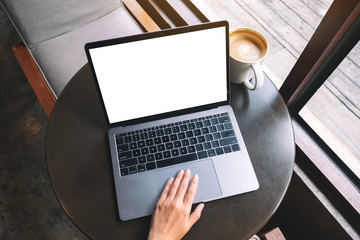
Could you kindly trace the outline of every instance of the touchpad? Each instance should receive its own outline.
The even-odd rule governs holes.
[[[207,201],[220,197],[222,194],[213,163],[211,159],[207,159],[205,160],[199,161],[186,164],[177,165],[173,167],[168,168],[159,170],[155,172],[154,171],[157,187],[158,185],[160,190],[159,195],[160,196],[162,190],[165,185],[167,180],[171,177],[175,178],[179,170],[184,169],[182,170],[191,169],[191,179],[194,174],[198,174],[199,178],[199,182],[195,198],[194,203],[198,202]]]

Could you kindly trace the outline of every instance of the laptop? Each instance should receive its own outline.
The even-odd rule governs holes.
[[[192,174],[199,174],[199,183],[194,203],[210,201],[256,190],[259,185],[233,110],[230,104],[228,25],[227,21],[221,21],[154,32],[85,44],[85,48],[89,63],[109,126],[108,135],[116,192],[117,204],[120,219],[124,221],[152,214],[156,203],[168,179],[175,176],[180,169],[190,169]]]

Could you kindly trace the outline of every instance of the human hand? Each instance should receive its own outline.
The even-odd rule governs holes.
[[[190,170],[185,170],[187,171],[180,170],[175,179],[171,178],[168,180],[158,201],[152,218],[148,239],[149,240],[177,240],[182,238],[190,229],[200,217],[205,204],[199,204],[191,214],[190,214],[198,183],[198,175],[194,175],[188,188],[190,177]]]

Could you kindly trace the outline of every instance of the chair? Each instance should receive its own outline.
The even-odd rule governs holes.
[[[119,37],[121,36],[137,34],[149,29],[146,24],[150,23],[154,26],[148,16],[135,1],[127,0],[130,12],[136,17],[138,23],[131,17],[120,0],[79,0],[75,1],[69,0],[60,1],[56,0],[0,0],[2,6],[22,39],[24,43],[12,47],[13,51],[47,116],[49,117],[56,100],[68,82],[81,67],[87,63],[84,46],[87,42]],[[157,30],[156,25],[151,30]]]

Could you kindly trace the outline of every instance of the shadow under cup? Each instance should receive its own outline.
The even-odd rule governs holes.
[[[231,31],[229,36],[230,50],[230,61],[231,81],[235,83],[242,83],[246,85],[250,90],[254,90],[262,87],[263,83],[263,73],[260,65],[263,60],[266,56],[268,52],[268,43],[265,37],[260,33],[255,30],[248,28],[236,28]],[[250,81],[250,80],[254,74],[255,76],[255,86]]]

